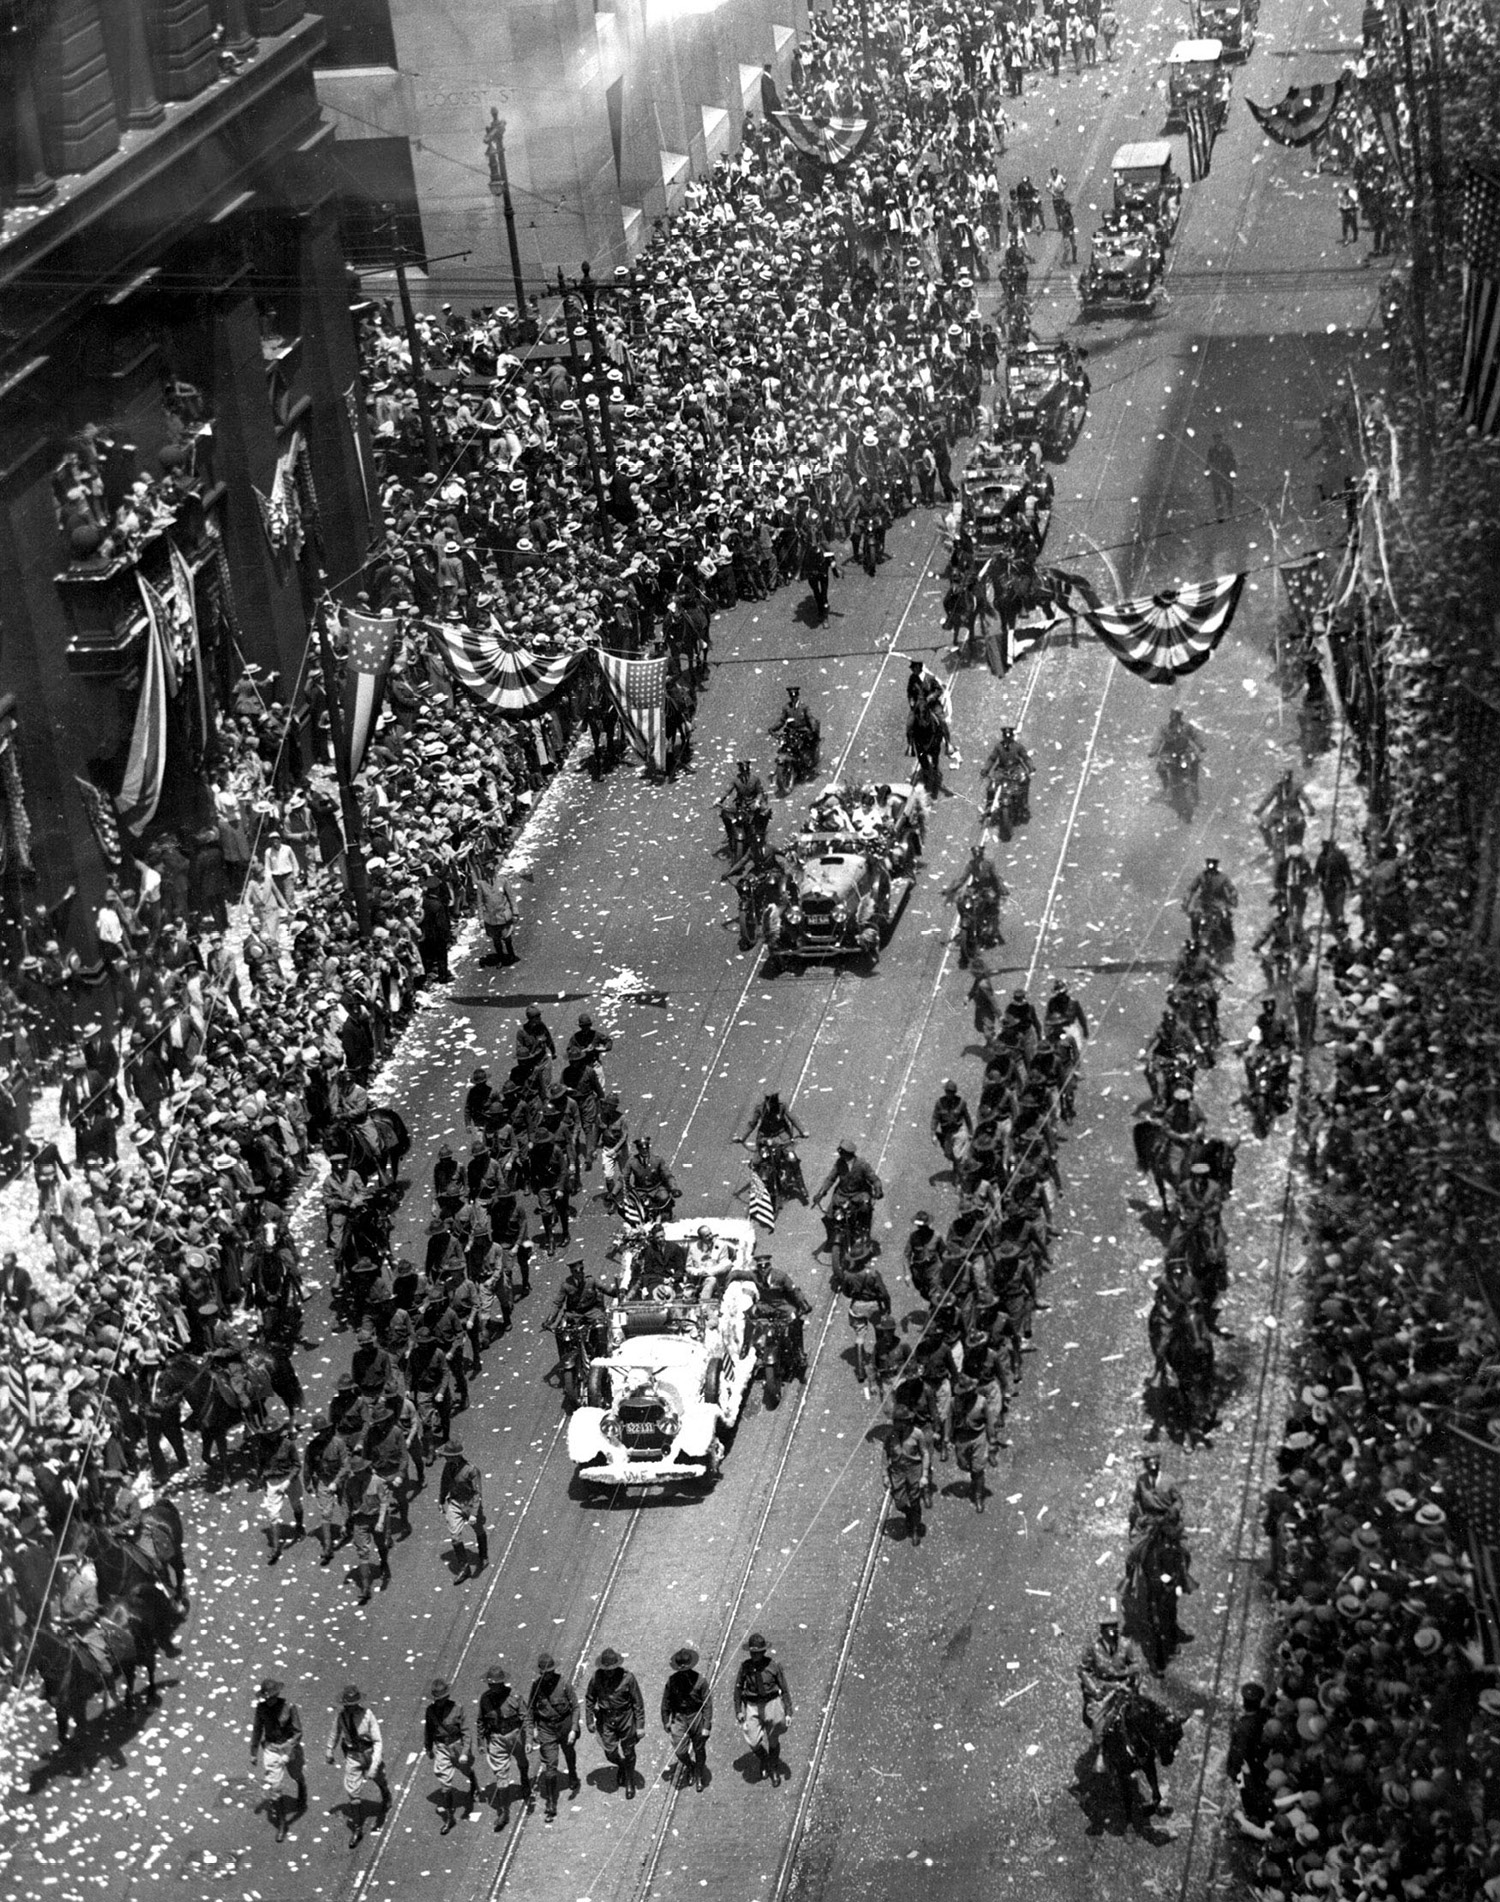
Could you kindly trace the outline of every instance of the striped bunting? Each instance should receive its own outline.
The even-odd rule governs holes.
[[[776,82],[768,70],[762,73],[762,109],[768,121],[784,134],[800,155],[828,171],[848,166],[862,152],[873,136],[876,124],[874,117],[814,117],[806,113],[781,108]]]
[[[1281,101],[1270,107],[1262,107],[1247,99],[1248,109],[1266,135],[1281,145],[1295,147],[1309,145],[1326,132],[1341,102],[1345,87],[1345,79],[1342,74],[1332,85],[1317,83],[1305,90],[1292,86]]]
[[[586,659],[582,651],[550,656],[505,642],[497,630],[479,630],[464,625],[428,623],[440,645],[442,654],[457,681],[476,698],[511,718],[540,714],[569,683],[575,669]]]
[[[752,1221],[769,1231],[774,1231],[776,1227],[776,1211],[765,1181],[759,1171],[751,1168],[746,1199],[747,1213]]]
[[[1084,608],[1081,613],[1093,630],[1129,670],[1154,684],[1165,684],[1196,671],[1206,661],[1228,628],[1247,578],[1243,573],[1215,577],[1211,580],[1112,605]]]

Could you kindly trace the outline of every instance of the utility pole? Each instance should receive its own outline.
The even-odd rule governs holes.
[[[389,206],[389,226],[393,242],[393,259],[405,332],[408,344],[413,381],[417,398],[423,436],[424,450],[429,469],[437,472],[439,460],[437,441],[423,359],[422,349],[406,273],[406,251],[400,240],[395,208]]]
[[[349,770],[350,763],[340,695],[329,629],[329,617],[339,612],[326,588],[327,575],[319,574],[326,587],[315,612],[321,670],[341,808],[350,891],[354,902],[357,927],[362,941],[370,941],[372,922],[367,872],[362,844],[362,822],[357,798]]]
[[[492,108],[489,124],[485,134],[485,143],[490,165],[490,191],[501,198],[509,251],[518,319],[523,321],[528,316],[513,204],[509,185],[505,143],[506,121],[500,118],[497,108]]]
[[[1424,13],[1427,35],[1427,72],[1428,130],[1431,159],[1434,265],[1436,281],[1441,284],[1445,273],[1447,177],[1442,124],[1442,86],[1443,58],[1441,33],[1437,17],[1436,0],[1425,0]]]
[[[580,393],[579,407],[586,450],[600,521],[600,534],[606,553],[613,555],[613,535],[587,401],[582,390],[582,361],[572,327],[568,322],[565,309],[564,320],[575,383]],[[563,287],[563,276],[559,269],[559,287]]]
[[[870,42],[868,0],[859,0],[858,8],[860,28],[862,75],[866,86],[873,86],[873,66]]]
[[[1415,78],[1410,17],[1406,0],[1400,0],[1398,15],[1404,78],[1409,106],[1409,133],[1411,142],[1413,206],[1411,224],[1412,262],[1409,330],[1418,397],[1418,445],[1419,471],[1424,487],[1430,483],[1432,455],[1431,393],[1426,345],[1428,294],[1431,284],[1431,256],[1428,240],[1428,204],[1420,105]]]
[[[590,339],[596,395],[599,404],[601,429],[606,462],[612,479],[616,473],[617,461],[610,404],[609,365],[597,320],[596,301],[597,290],[589,263],[585,260],[580,267],[582,291],[585,305],[586,323]]]

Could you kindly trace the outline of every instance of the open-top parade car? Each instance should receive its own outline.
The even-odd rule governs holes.
[[[582,1482],[603,1485],[660,1485],[718,1477],[728,1434],[738,1420],[757,1362],[748,1318],[755,1306],[755,1230],[746,1219],[718,1218],[665,1224],[665,1239],[689,1252],[689,1275],[653,1284],[643,1238],[631,1240],[621,1252],[622,1271],[608,1313],[605,1352],[590,1361],[586,1403],[570,1415],[567,1447]],[[713,1257],[705,1263],[695,1239],[704,1227],[714,1232]]]
[[[1224,62],[1222,44],[1216,37],[1178,41],[1167,56],[1168,106],[1167,125],[1178,128],[1185,126],[1190,108],[1203,107],[1213,132],[1221,129],[1228,113],[1232,83]]]
[[[1259,0],[1206,0],[1197,0],[1194,10],[1195,31],[1199,38],[1219,40],[1225,60],[1236,62],[1246,59],[1253,47],[1259,10]]]
[[[1034,340],[1006,351],[1004,375],[996,403],[996,426],[1012,436],[1038,442],[1046,455],[1060,458],[1066,455],[1081,429],[1086,407],[1086,389],[1077,352],[1067,341],[1045,343]]]
[[[776,960],[810,960],[862,954],[876,959],[910,891],[923,842],[926,806],[923,790],[905,781],[847,787],[834,782],[819,795],[793,848],[795,890],[767,947]]]
[[[1080,280],[1080,300],[1085,314],[1149,314],[1154,308],[1164,271],[1161,247],[1153,233],[1110,213],[1092,237],[1089,262]]]
[[[1113,197],[1115,213],[1129,214],[1155,228],[1163,245],[1171,241],[1181,210],[1183,183],[1172,167],[1172,147],[1166,139],[1125,144],[1117,149],[1112,159]]]
[[[980,558],[1017,552],[1018,530],[1025,528],[1026,552],[1034,557],[1043,548],[1050,520],[1050,503],[1036,481],[1036,473],[1020,442],[980,442],[975,445],[962,478],[961,520]]]

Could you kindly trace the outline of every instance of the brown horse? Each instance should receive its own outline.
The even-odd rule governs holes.
[[[122,1685],[121,1706],[128,1711],[133,1702],[136,1670],[146,1671],[148,1701],[159,1697],[154,1670],[158,1654],[175,1655],[173,1636],[178,1621],[176,1612],[160,1586],[137,1585],[120,1598],[107,1604],[96,1624],[86,1633],[61,1632],[44,1622],[37,1627],[31,1649],[31,1663],[42,1679],[44,1694],[54,1710],[60,1747],[67,1745],[70,1727],[85,1728],[89,1700],[97,1695],[108,1703]]]
[[[246,1373],[243,1393],[206,1361],[186,1353],[173,1356],[164,1366],[158,1381],[159,1396],[176,1400],[186,1408],[192,1424],[201,1437],[203,1457],[212,1481],[223,1479],[227,1465],[229,1432],[236,1426],[249,1425],[259,1417],[262,1404],[273,1395],[280,1398],[292,1415],[302,1406],[302,1389],[290,1355],[282,1347],[259,1342],[246,1348],[242,1357]]]
[[[123,1538],[107,1528],[92,1526],[84,1527],[84,1549],[95,1567],[102,1595],[116,1597],[141,1584],[156,1584],[168,1589],[180,1604],[186,1605],[183,1519],[174,1504],[168,1498],[158,1498],[141,1511],[141,1530],[137,1537]]]

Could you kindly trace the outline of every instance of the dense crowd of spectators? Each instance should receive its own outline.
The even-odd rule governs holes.
[[[0,1505],[24,1523],[60,1525],[75,1498],[94,1513],[143,1465],[142,1388],[162,1355],[209,1347],[240,1319],[248,1230],[300,1177],[330,1099],[368,1079],[428,979],[446,979],[455,920],[567,748],[570,710],[508,724],[455,690],[431,621],[494,625],[517,647],[542,654],[595,644],[646,652],[687,621],[800,574],[807,549],[836,545],[861,509],[900,509],[951,485],[952,446],[975,417],[987,347],[972,271],[1002,234],[997,48],[991,9],[876,14],[878,129],[851,176],[819,177],[758,123],[597,302],[598,380],[582,386],[559,341],[573,327],[596,356],[583,302],[569,296],[536,351],[515,312],[438,313],[419,319],[440,459],[430,467],[408,342],[388,313],[366,324],[366,370],[386,529],[350,602],[401,616],[402,638],[361,784],[373,930],[359,934],[332,775],[294,753],[293,687],[248,671],[222,718],[212,824],[187,837],[160,832],[98,914],[99,968],[73,970],[48,935],[20,979],[12,1037],[27,1086],[60,1081],[61,1139],[28,1145],[45,1260],[5,1263],[3,1351],[25,1377],[31,1419],[0,1453]],[[814,22],[796,76],[812,109],[855,108],[853,9]],[[608,488],[594,483],[581,403],[588,403]],[[1059,34],[1081,32],[1058,8]]]

